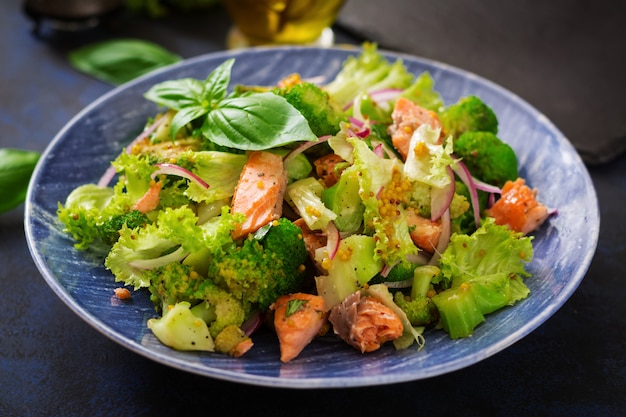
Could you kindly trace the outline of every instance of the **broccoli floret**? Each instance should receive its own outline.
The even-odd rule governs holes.
[[[493,110],[477,96],[472,95],[460,98],[458,102],[449,106],[441,111],[439,115],[445,135],[452,135],[455,140],[464,132],[473,131],[481,131],[490,132],[494,134],[498,134],[498,120]]]
[[[172,262],[163,266],[149,270],[147,274],[150,284],[148,288],[150,293],[150,298],[157,310],[165,313],[169,307],[174,305],[182,301],[194,302],[196,298],[194,295],[203,279],[191,266],[183,264],[179,262]]]
[[[265,226],[239,244],[234,243],[229,247],[224,248],[224,253],[213,259],[209,266],[208,275],[218,285],[226,289],[239,301],[257,306],[264,312],[280,296],[300,290],[305,283],[305,270],[304,265],[309,256],[302,237],[302,230],[286,218],[282,218]]]
[[[454,145],[454,151],[457,156],[461,157],[463,162],[474,177],[495,186],[502,187],[506,181],[514,181],[518,176],[518,168],[517,157],[513,149],[494,134],[490,132],[464,132],[456,141]]]
[[[413,326],[423,326],[436,324],[439,320],[439,314],[437,309],[430,296],[434,294],[434,288],[431,281],[437,281],[440,274],[440,270],[437,266],[431,265],[421,265],[414,268],[411,274],[412,283],[410,294],[406,294],[402,291],[397,291],[394,295],[394,301],[400,309],[402,309]]]
[[[422,326],[431,325],[437,323],[439,319],[438,311],[431,298],[423,296],[412,298],[406,295],[401,291],[397,291],[394,295],[394,301],[398,307],[404,311],[411,324],[414,326]]]
[[[120,229],[125,225],[129,228],[134,229],[138,227],[142,227],[150,222],[149,218],[144,214],[137,210],[133,210],[124,214],[114,216],[107,221],[103,223],[98,227],[98,231],[103,241],[112,246],[118,239],[120,235],[119,234]]]
[[[150,298],[157,310],[165,316],[172,307],[182,302],[189,302],[195,315],[204,319],[208,323],[211,336],[216,337],[226,327],[232,325],[241,326],[246,317],[248,309],[239,301],[226,291],[220,288],[210,280],[198,274],[191,266],[178,262],[172,262],[164,266],[150,270],[148,274],[151,283],[148,289],[150,293]]]
[[[230,325],[223,329],[215,339],[215,348],[217,352],[228,354],[235,357],[239,357],[249,349],[252,345],[250,337],[238,326]]]
[[[328,93],[313,83],[303,81],[292,85],[275,89],[274,92],[283,97],[303,115],[308,122],[311,129],[316,136],[335,135],[340,129],[340,122],[348,120],[346,116],[342,110],[341,106],[332,99]]]

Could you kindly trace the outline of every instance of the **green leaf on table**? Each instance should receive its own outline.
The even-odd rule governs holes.
[[[117,86],[154,70],[180,61],[181,57],[170,52],[162,47],[151,42],[137,39],[115,39],[101,42],[85,46],[71,52],[68,57],[71,64],[78,70],[106,82]]]
[[[0,195],[3,195],[0,199],[0,213],[7,211],[16,207],[24,201],[31,175],[40,157],[39,152],[9,148],[0,148]]]

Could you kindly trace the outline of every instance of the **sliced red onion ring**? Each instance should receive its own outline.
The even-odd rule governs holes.
[[[382,282],[389,288],[396,289],[409,288],[412,286],[413,282],[413,278],[412,278],[400,281],[388,281]]]
[[[501,194],[502,192],[501,188],[498,187],[484,182],[480,180],[473,177],[472,176],[472,180],[477,190],[479,190],[492,194]]]
[[[446,169],[450,178],[450,182],[445,187],[441,188],[434,187],[431,191],[431,221],[435,221],[439,219],[448,208],[449,208],[454,196],[455,189],[454,173],[449,165]]]
[[[476,227],[479,227],[481,222],[480,215],[480,210],[477,189],[472,176],[465,164],[458,160],[453,168],[453,170],[461,180],[468,188],[470,195],[471,204],[473,209]]]
[[[430,257],[429,257],[423,252],[419,252],[419,253],[408,255],[406,257],[407,261],[408,261],[414,264],[421,265],[426,265],[430,261]]]
[[[386,278],[390,272],[399,262],[397,262],[391,265],[387,264],[386,263],[383,267],[380,272],[380,275],[385,278]]]
[[[369,128],[365,128],[357,132],[355,132],[356,136],[361,138],[365,138],[370,135],[371,131]]]
[[[334,222],[330,220],[326,228],[327,246],[327,250],[330,260],[333,260],[338,250],[341,240],[340,234]]]
[[[451,235],[451,224],[450,211],[448,207],[441,217],[441,232],[437,246],[433,255],[427,264],[432,265],[437,265],[441,256],[441,254],[445,251],[449,244]]]
[[[206,189],[210,187],[204,180],[192,172],[176,164],[164,163],[154,165],[159,168],[152,173],[151,177],[154,179],[157,175],[164,174],[177,176],[185,178],[196,183],[200,186]]]
[[[364,122],[354,117],[350,117],[349,120],[350,124],[354,124],[355,125],[359,128],[363,128],[364,124]]]
[[[165,120],[165,117],[160,117],[153,123],[145,129],[134,139],[130,143],[125,149],[125,153],[130,154],[135,144],[144,139],[154,132]],[[105,172],[99,180],[97,184],[100,187],[107,187],[111,181],[114,177],[116,173],[115,169],[113,165],[109,165],[109,166]]]
[[[252,335],[256,330],[260,328],[263,322],[263,315],[260,310],[256,309],[250,316],[240,327],[243,332],[248,336]]]
[[[319,136],[318,141],[307,141],[300,144],[295,148],[290,151],[283,159],[283,164],[287,164],[299,155],[308,149],[312,147],[321,143],[327,142],[331,135]]]
[[[384,158],[385,154],[382,143],[378,143],[374,148],[373,150],[374,154],[380,158]]]
[[[144,270],[148,270],[160,267],[168,264],[172,262],[179,261],[183,260],[188,254],[184,250],[182,246],[175,251],[163,256],[157,258],[149,259],[140,259],[129,262],[129,265],[135,268]]]
[[[388,102],[397,98],[403,91],[402,89],[387,88],[379,90],[369,92],[370,97],[377,102]]]

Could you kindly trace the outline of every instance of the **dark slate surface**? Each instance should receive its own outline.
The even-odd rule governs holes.
[[[617,10],[607,10],[602,2],[558,2],[559,7],[531,1],[514,2],[514,15],[539,21],[543,30],[510,16],[511,12],[468,3],[460,11],[450,2],[421,2],[389,0],[376,7],[372,1],[352,0],[342,14],[339,41],[357,43],[364,39],[378,41],[382,46],[448,62],[485,76],[514,91],[549,116],[589,159],[589,169],[598,193],[602,222],[598,249],[585,279],[570,300],[540,328],[506,350],[471,367],[450,374],[416,382],[377,387],[315,391],[275,389],[236,384],[196,376],[160,365],[118,346],[75,316],[48,288],[31,259],[24,236],[21,207],[0,216],[0,413],[4,416],[177,416],[186,414],[279,416],[382,415],[409,408],[414,415],[476,416],[621,416],[626,411],[625,312],[623,276],[626,265],[626,244],[622,205],[626,198],[626,157],[587,152],[624,135],[625,111],[620,95],[624,90],[624,40],[613,39],[621,30]],[[146,20],[120,21],[102,30],[76,35],[49,33],[43,40],[32,37],[17,0],[0,3],[0,128],[0,145],[43,151],[50,139],[74,114],[112,87],[72,71],[65,59],[65,51],[92,40],[121,35],[141,37],[155,41],[186,57],[223,49],[228,20],[219,9],[207,15],[179,16],[157,22]],[[394,29],[410,26],[428,40],[421,47],[404,41],[404,32],[388,38]],[[541,51],[542,62],[518,55],[528,42]],[[445,24],[456,29],[456,37],[424,35],[432,27],[443,33]],[[495,64],[483,65],[494,50],[504,55]],[[499,34],[487,33],[493,26],[515,29],[516,36],[499,28]],[[561,39],[559,47],[547,48],[546,39]],[[413,8],[428,10],[431,19],[420,16]],[[567,15],[567,27],[552,24],[562,18]]]

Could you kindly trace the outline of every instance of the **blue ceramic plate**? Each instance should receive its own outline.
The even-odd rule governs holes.
[[[103,334],[129,349],[155,361],[183,370],[215,378],[265,386],[301,388],[352,387],[394,383],[426,378],[454,371],[472,365],[501,351],[530,333],[557,311],[571,295],[584,277],[595,251],[599,230],[599,215],[596,194],[587,171],[571,144],[549,120],[523,100],[495,84],[470,73],[435,62],[408,56],[388,54],[389,59],[402,58],[413,74],[429,71],[446,103],[453,103],[462,95],[477,94],[495,110],[500,122],[500,137],[509,143],[518,154],[521,174],[531,186],[539,188],[539,197],[547,206],[558,208],[558,216],[551,218],[536,235],[534,259],[528,269],[534,276],[526,281],[532,293],[529,298],[512,307],[490,315],[476,330],[473,337],[452,341],[442,330],[426,333],[426,346],[421,352],[414,348],[396,352],[390,344],[376,352],[364,355],[331,337],[313,341],[298,358],[287,364],[279,362],[279,346],[274,336],[267,331],[255,336],[255,347],[240,360],[217,354],[178,352],[161,345],[147,328],[146,321],[156,315],[146,292],[136,293],[130,303],[114,302],[113,291],[118,285],[97,256],[76,250],[56,218],[57,202],[63,202],[70,191],[81,184],[96,182],[124,146],[141,131],[147,119],[158,111],[155,104],[144,99],[142,94],[154,84],[165,80],[191,77],[203,79],[226,58],[236,57],[232,75],[233,83],[272,84],[289,74],[299,72],[305,77],[332,78],[348,55],[358,53],[353,50],[305,48],[269,48],[211,54],[186,61],[136,80],[113,90],[87,107],[68,123],[45,151],[32,178],[26,204],[25,221],[26,236],[33,258],[46,281],[59,297],[79,316]]]

